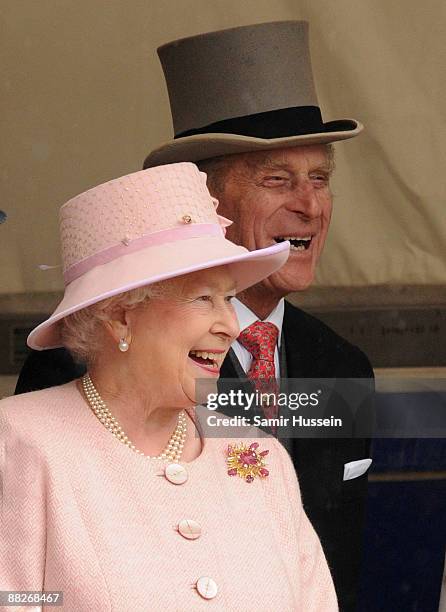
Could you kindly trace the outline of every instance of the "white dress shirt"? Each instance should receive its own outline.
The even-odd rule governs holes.
[[[279,329],[278,339],[275,350],[274,358],[276,378],[280,378],[280,366],[279,353],[284,313],[284,299],[282,298],[274,309],[264,321],[272,323]],[[260,318],[235,297],[231,302],[236,312],[240,328],[240,331],[242,331]],[[236,340],[231,347],[234,351],[245,373],[249,370],[253,359],[251,353]]]

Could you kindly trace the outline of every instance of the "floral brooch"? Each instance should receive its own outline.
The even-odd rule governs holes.
[[[256,477],[264,478],[268,476],[269,472],[265,466],[265,458],[270,450],[257,451],[259,445],[256,441],[247,446],[246,444],[232,445],[228,445],[227,454],[228,476],[238,476],[244,479],[246,482],[251,483]]]

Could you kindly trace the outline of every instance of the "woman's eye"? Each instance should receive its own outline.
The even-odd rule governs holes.
[[[201,301],[211,301],[212,297],[208,295],[204,295],[197,298]]]
[[[229,295],[231,296],[226,296],[225,299],[226,302],[231,303],[232,301],[235,297],[235,295]]]

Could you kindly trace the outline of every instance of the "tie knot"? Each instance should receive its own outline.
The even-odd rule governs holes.
[[[264,360],[274,362],[274,354],[279,332],[277,326],[270,322],[256,321],[241,332],[237,340],[245,348],[250,352],[255,360]]]

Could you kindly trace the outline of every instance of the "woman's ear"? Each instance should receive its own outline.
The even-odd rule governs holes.
[[[129,311],[122,308],[117,308],[109,313],[109,317],[104,321],[104,325],[106,332],[113,341],[114,343],[118,344],[124,340],[129,346],[131,342],[131,329]]]

